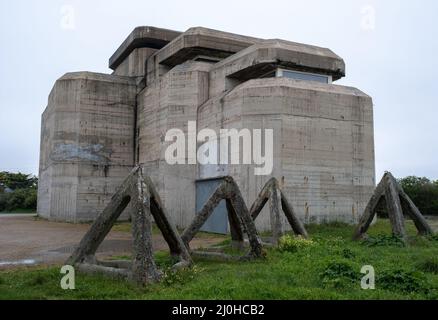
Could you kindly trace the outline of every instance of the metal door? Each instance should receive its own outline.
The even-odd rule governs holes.
[[[201,231],[223,234],[228,234],[228,218],[225,200],[222,200],[218,205],[202,227]],[[214,179],[198,180],[196,183],[196,212],[199,212],[223,180],[220,178],[216,178]]]

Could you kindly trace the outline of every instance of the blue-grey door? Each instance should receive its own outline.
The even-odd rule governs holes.
[[[226,204],[225,200],[222,200],[210,216],[202,227],[201,231],[224,234],[228,234],[228,218],[227,213]],[[222,181],[223,180],[219,178],[215,179],[201,180],[196,182],[196,211],[199,212]]]

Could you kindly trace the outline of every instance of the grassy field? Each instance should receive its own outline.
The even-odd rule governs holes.
[[[407,226],[410,234],[410,246],[405,246],[396,238],[389,236],[390,228],[387,221],[381,220],[369,230],[370,240],[363,242],[354,242],[350,240],[353,227],[341,224],[313,225],[307,227],[312,241],[294,240],[282,249],[266,249],[266,259],[247,262],[221,262],[202,260],[196,260],[194,268],[174,273],[169,270],[171,264],[167,253],[161,252],[156,253],[157,262],[164,271],[164,277],[161,283],[139,288],[126,282],[111,280],[105,277],[76,274],[76,290],[64,291],[59,286],[60,278],[59,267],[43,268],[25,268],[0,272],[0,299],[438,299],[438,236],[426,238],[416,237],[413,224],[409,222]],[[376,273],[376,290],[364,290],[360,288],[361,270],[362,265],[372,265]]]

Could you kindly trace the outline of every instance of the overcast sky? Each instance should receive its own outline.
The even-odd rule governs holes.
[[[17,171],[37,174],[39,157],[40,116],[46,106],[48,95],[56,79],[69,71],[91,71],[109,73],[108,59],[135,26],[148,25],[183,31],[193,26],[201,26],[263,38],[278,38],[328,47],[345,59],[348,76],[335,83],[357,87],[373,97],[374,103],[376,166],[378,179],[386,169],[399,177],[415,175],[438,179],[438,26],[438,1],[425,1],[324,0],[278,1],[187,1],[134,1],[84,0],[56,1],[0,0],[0,117],[1,121],[0,144],[0,170]]]

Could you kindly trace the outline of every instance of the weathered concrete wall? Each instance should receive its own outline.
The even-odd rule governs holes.
[[[145,48],[138,48],[133,50],[125,60],[115,69],[113,74],[119,76],[140,77],[144,77],[146,73],[146,63],[147,59],[157,51],[157,49]]]
[[[135,116],[134,112],[136,89],[135,82],[129,78],[84,72],[67,74],[57,81],[49,97],[48,105],[42,117],[41,151],[40,162],[40,180],[38,194],[38,212],[41,216],[49,219],[76,222],[93,220],[104,207],[120,182],[128,174],[134,163],[134,126]]]
[[[188,164],[187,156],[180,158],[187,164],[169,165],[165,160],[165,151],[171,143],[164,140],[168,130],[175,128],[182,130],[187,135],[187,127],[188,121],[196,121],[197,115],[197,107],[207,100],[208,90],[208,71],[211,67],[208,63],[196,62],[187,62],[172,69],[160,79],[152,83],[138,95],[138,123],[139,137],[138,141],[139,155],[139,163],[145,168],[145,172],[151,176],[174,223],[178,226],[185,227],[190,223],[195,214],[195,195],[196,164]]]
[[[272,176],[276,177],[281,183],[286,194],[298,213],[305,222],[341,221],[350,222],[357,222],[358,217],[365,207],[375,185],[372,100],[365,94],[354,88],[281,78],[250,80],[223,95],[221,99],[212,99],[199,108],[199,129],[208,127],[216,129],[225,128],[274,129],[274,168],[271,176],[254,176],[254,165],[241,165],[200,167],[199,179],[228,174],[235,178],[247,203],[252,203],[267,180]],[[260,229],[270,229],[269,212],[265,209],[258,218],[257,224]]]

